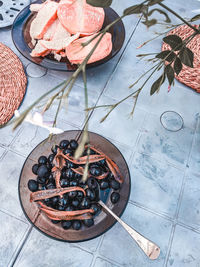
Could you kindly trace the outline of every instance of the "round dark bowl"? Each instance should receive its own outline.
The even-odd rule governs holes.
[[[40,211],[36,202],[30,202],[30,192],[27,185],[29,179],[35,179],[36,177],[32,172],[32,166],[36,163],[39,156],[51,154],[51,149],[52,145],[57,144],[63,139],[76,139],[80,141],[81,131],[73,130],[75,131],[67,131],[61,134],[53,136],[51,142],[47,139],[38,145],[30,154],[27,158],[22,169],[19,181],[19,187],[18,185],[20,203],[25,214],[28,219],[33,225],[35,227],[43,233],[50,237],[54,238],[61,241],[74,242],[78,242],[88,240],[96,237],[102,234],[115,224],[116,220],[111,215],[102,210],[94,219],[94,225],[89,228],[82,226],[81,230],[77,231],[72,229],[66,230],[63,229],[60,224],[53,224],[49,218],[45,214]],[[100,197],[112,211],[119,216],[122,214],[128,202],[130,191],[130,173],[126,162],[120,151],[109,141],[103,137],[95,133],[89,132],[90,143],[98,149],[99,149],[111,158],[118,166],[123,176],[124,181],[121,186],[120,191],[120,201],[114,205],[110,200],[111,189]]]
[[[49,69],[64,71],[73,71],[77,69],[77,65],[73,65],[69,62],[67,58],[63,58],[60,62],[56,61],[51,55],[44,57],[31,57],[30,54],[33,48],[33,47],[30,41],[31,40],[29,31],[30,29],[30,25],[33,19],[36,14],[35,13],[31,13],[30,9],[30,5],[29,5],[21,11],[16,18],[13,24],[12,29],[12,38],[14,43],[16,47],[22,55],[32,62]],[[112,58],[119,52],[123,45],[125,38],[125,30],[123,22],[121,20],[111,27],[109,31],[112,35],[112,39],[113,47],[110,55],[105,58],[101,60],[87,65],[87,68],[95,67],[104,63],[108,61]],[[105,8],[105,18],[103,28],[118,18],[119,16],[113,9],[109,7],[110,8]],[[39,0],[33,3],[40,3],[43,1]]]

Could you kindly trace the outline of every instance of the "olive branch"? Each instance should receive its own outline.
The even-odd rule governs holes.
[[[156,71],[160,71],[162,68],[162,73],[158,79],[151,85],[150,96],[157,92],[157,94],[167,77],[170,86],[174,83],[175,75],[179,75],[184,65],[188,66],[192,68],[194,57],[193,52],[186,46],[196,35],[200,33],[200,29],[194,26],[190,23],[200,19],[200,14],[192,18],[193,19],[186,20],[164,4],[163,5],[164,0],[145,0],[139,4],[131,6],[125,9],[122,16],[121,16],[103,29],[95,36],[87,42],[82,44],[83,47],[86,46],[95,39],[97,39],[96,43],[82,63],[78,67],[68,80],[62,82],[41,96],[25,110],[21,114],[21,115],[5,125],[0,127],[4,127],[12,123],[14,131],[24,121],[29,113],[43,100],[49,97],[49,98],[43,106],[44,106],[42,113],[45,113],[57,99],[58,101],[57,111],[54,118],[53,127],[56,127],[58,115],[63,101],[67,101],[67,100],[80,73],[82,73],[83,77],[85,101],[85,125],[84,127],[81,141],[76,151],[75,156],[77,158],[81,156],[85,148],[85,144],[89,142],[88,129],[89,111],[99,108],[107,108],[109,109],[105,116],[101,120],[101,122],[105,121],[114,109],[129,98],[134,98],[134,103],[130,115],[133,116],[136,105],[141,92],[148,81],[152,78]],[[187,39],[183,40],[177,35],[169,35],[163,38],[164,42],[169,45],[171,49],[158,53],[142,54],[137,56],[143,58],[154,55],[153,58],[148,59],[148,61],[152,61],[154,65],[147,71],[138,78],[136,82],[129,86],[131,90],[134,86],[134,90],[125,97],[119,101],[110,105],[103,105],[91,107],[88,107],[88,97],[86,67],[88,61],[106,33],[115,24],[127,16],[136,14],[142,16],[142,23],[148,27],[150,27],[156,24],[162,24],[166,25],[168,29],[178,26],[170,24],[171,21],[168,15],[163,9],[179,18],[182,23],[177,25],[185,24],[193,29],[193,33]],[[112,4],[112,0],[87,0],[88,4],[98,7],[108,7]],[[152,18],[157,11],[164,17],[164,21],[160,22],[155,18]],[[161,36],[168,32],[163,33],[158,33],[157,36],[147,41],[139,47],[141,47]],[[144,77],[145,79],[141,87],[135,90],[135,87]],[[87,153],[88,157],[90,152],[88,147]],[[87,173],[87,165],[86,163],[85,173]],[[159,8],[154,8],[156,4]],[[53,93],[54,94],[50,97],[48,96]]]

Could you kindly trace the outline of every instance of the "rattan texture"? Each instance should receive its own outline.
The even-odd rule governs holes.
[[[27,79],[23,67],[22,63],[12,50],[6,46],[0,42],[0,126],[6,123],[13,117],[14,111],[18,109],[24,97],[26,91]]]
[[[184,84],[193,89],[197,92],[200,93],[200,35],[197,35],[189,42],[187,46],[194,54],[194,63],[193,61],[194,68],[186,67],[188,66],[183,65],[182,71],[177,75],[175,76],[178,81]],[[186,25],[182,25],[172,30],[168,33],[168,35],[172,35],[174,34],[179,36],[184,40],[192,34],[194,33],[194,30],[190,28],[190,27]],[[171,49],[169,45],[163,42],[162,51]],[[197,25],[193,25],[193,26],[198,27]]]

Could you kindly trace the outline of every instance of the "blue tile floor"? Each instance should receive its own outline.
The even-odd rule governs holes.
[[[129,118],[134,99],[130,99],[115,109],[104,123],[100,124],[100,120],[107,111],[103,109],[96,109],[91,115],[89,123],[90,130],[106,137],[117,146],[124,156],[128,164],[131,175],[131,192],[129,202],[122,218],[138,231],[159,245],[161,249],[161,253],[158,259],[154,261],[148,259],[119,224],[115,224],[107,233],[93,240],[80,243],[69,244],[56,241],[45,236],[33,228],[26,219],[21,209],[18,198],[18,182],[20,171],[27,156],[36,145],[47,137],[48,131],[25,123],[13,133],[10,126],[0,130],[0,166],[1,172],[0,195],[0,267],[14,266],[19,267],[45,267],[49,266],[70,267],[194,267],[200,267],[200,107],[200,95],[176,81],[174,86],[169,93],[166,82],[160,92],[152,97],[149,96],[151,82],[148,82],[138,101],[133,118]],[[160,37],[139,50],[137,47],[153,36],[155,31],[162,32],[167,30],[161,25],[148,29],[140,22],[138,16],[129,16],[124,20],[126,31],[126,38],[123,48],[116,57],[104,65],[88,70],[88,87],[91,106],[115,103],[132,92],[128,88],[135,80],[149,68],[150,64],[137,58],[136,54],[160,51],[162,43]],[[53,86],[57,85],[61,81],[69,77],[69,73],[47,70],[39,67],[29,62],[15,49],[11,37],[11,28],[0,29],[0,41],[6,44],[21,58],[28,75],[28,84],[27,93],[20,111],[24,110],[34,100]],[[63,106],[58,121],[58,127],[65,130],[74,129],[82,129],[84,122],[84,107],[83,84],[81,78],[76,81],[74,89],[70,97],[67,111]],[[179,0],[175,1],[165,0],[164,2],[185,17],[192,17],[200,12],[200,1],[194,0]],[[183,129],[177,132],[170,132],[164,129],[160,123],[160,115],[167,110],[177,111],[183,117],[184,123]],[[123,1],[115,0],[112,7],[121,15],[124,8],[132,4],[132,0]],[[51,121],[56,109],[54,105],[46,116],[46,120]],[[175,17],[171,16],[173,22],[180,22]]]

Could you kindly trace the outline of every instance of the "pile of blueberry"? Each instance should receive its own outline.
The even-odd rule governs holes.
[[[44,199],[43,203],[47,206],[60,211],[71,211],[87,209],[94,209],[94,216],[98,214],[100,210],[100,206],[98,205],[99,195],[99,190],[105,190],[114,189],[110,196],[111,202],[114,204],[118,202],[120,198],[120,194],[117,192],[120,188],[120,183],[114,179],[113,175],[109,169],[105,160],[89,164],[89,172],[90,176],[85,183],[82,180],[82,175],[75,173],[72,169],[81,167],[65,159],[65,165],[62,169],[61,173],[60,184],[62,188],[79,186],[85,190],[86,196],[80,191],[74,191],[64,194],[62,198],[58,196],[50,198]],[[62,140],[58,146],[56,145],[51,148],[52,153],[48,157],[44,156],[40,156],[37,164],[32,165],[32,172],[37,176],[36,181],[32,179],[28,181],[28,189],[33,192],[50,189],[55,189],[56,187],[54,176],[52,170],[54,166],[54,158],[57,153],[58,148],[62,149],[63,154],[68,155],[73,157],[74,153],[78,146],[77,140]],[[77,230],[81,229],[83,223],[87,227],[94,225],[94,219],[92,218],[87,220],[61,221],[52,220],[53,224],[61,223],[61,225],[64,229],[68,229],[72,227],[72,229]],[[94,177],[100,176],[108,171],[108,176],[101,180]],[[98,154],[91,149],[89,154]],[[85,149],[83,156],[87,155],[87,151]]]

